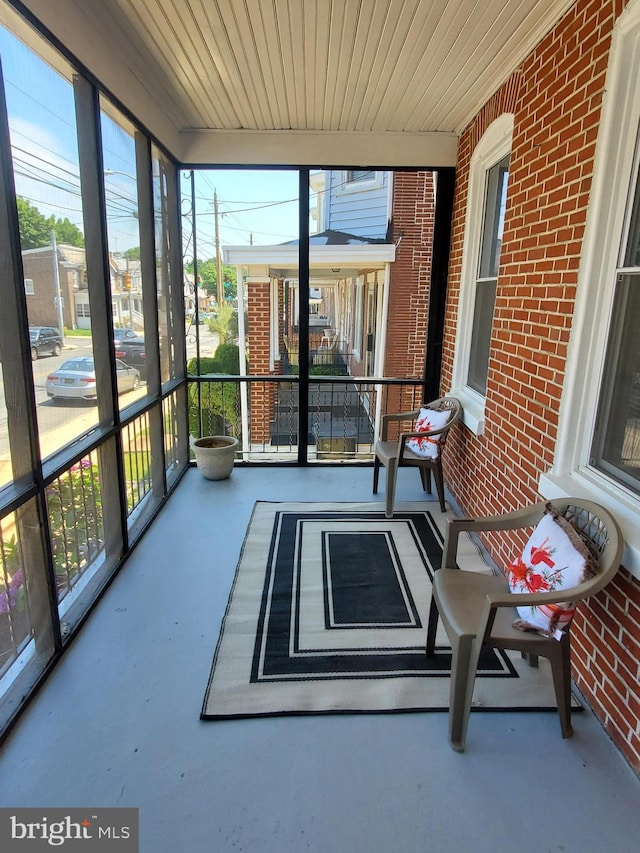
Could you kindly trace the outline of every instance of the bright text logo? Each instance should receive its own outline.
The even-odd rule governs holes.
[[[128,808],[71,809],[48,808],[44,809],[24,808],[14,809],[0,808],[0,849],[9,853],[24,851],[41,851],[56,848],[71,851],[112,851],[116,853],[138,853],[138,809]]]

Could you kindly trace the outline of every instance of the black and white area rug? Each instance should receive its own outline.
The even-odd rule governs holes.
[[[442,537],[432,515],[423,509],[398,513],[386,520],[380,504],[257,503],[250,521],[217,646],[200,718],[205,719],[287,714],[448,710],[450,651],[442,628],[434,658],[428,659],[424,653],[433,573],[440,566]],[[556,707],[550,672],[541,659],[539,668],[530,668],[520,656],[487,650],[478,672],[473,708],[539,710]]]

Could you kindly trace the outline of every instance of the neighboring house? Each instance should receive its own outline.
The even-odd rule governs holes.
[[[29,322],[31,326],[59,326],[58,298],[60,300],[64,327],[75,328],[77,324],[76,295],[83,286],[84,258],[84,250],[65,244],[58,244],[57,249],[57,265],[54,267],[53,250],[50,245],[40,248],[25,250],[22,255]]]
[[[29,321],[30,325],[59,326],[58,303],[58,288],[64,327],[71,329],[91,329],[91,316],[84,249],[64,244],[57,244],[57,271],[54,265],[52,246],[22,251],[22,255]],[[111,255],[109,261],[113,315],[115,326],[132,326],[142,328],[142,292],[140,262],[117,255]]]
[[[380,239],[389,237],[389,226],[392,214],[391,208],[392,190],[392,173],[383,171],[363,170],[329,170],[313,172],[311,176],[311,188],[316,196],[316,219],[319,232],[330,230],[344,232],[361,237]]]
[[[318,230],[309,237],[310,269],[309,332],[311,366],[318,370],[343,368],[353,377],[401,376],[423,379],[430,288],[435,201],[434,173],[428,171],[390,172],[330,170],[311,173],[311,184],[315,199],[314,216]],[[298,326],[300,309],[297,271],[298,241],[270,246],[227,247],[224,251],[224,264],[237,265],[239,283],[244,269],[248,318],[247,344],[251,359],[250,373],[276,374],[298,369]],[[251,421],[251,440],[258,443],[270,439],[268,419],[273,420],[273,411],[263,417],[264,406],[256,406]]]

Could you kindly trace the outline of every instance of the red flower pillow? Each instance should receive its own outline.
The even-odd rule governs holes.
[[[549,505],[547,511],[533,532],[522,554],[508,568],[509,587],[512,593],[535,593],[569,589],[597,573],[597,564],[586,545],[572,525]],[[521,618],[512,623],[517,629],[536,631],[547,636],[555,636],[559,639],[563,630],[570,624],[576,606],[574,602],[516,607]]]
[[[425,408],[421,408],[416,422],[414,432],[424,432],[426,433],[441,429],[446,425],[450,418],[451,414],[451,410],[447,409],[440,411],[433,409]],[[415,454],[426,458],[437,459],[439,455],[440,447],[439,443],[440,435],[432,435],[434,436],[417,437],[408,439],[405,446]]]

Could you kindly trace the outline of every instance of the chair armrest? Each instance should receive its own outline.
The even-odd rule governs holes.
[[[418,416],[420,409],[407,412],[386,414],[382,416],[381,423],[381,436],[382,440],[387,440],[388,428],[389,423],[402,421],[403,420],[414,420]]]
[[[586,597],[593,586],[589,581],[570,588],[542,593],[512,593],[508,592],[487,594],[487,598],[491,608],[523,606],[539,606],[537,605],[578,601]]]
[[[390,422],[404,420],[408,420],[415,419],[418,415],[421,410],[417,409],[416,410],[400,413],[396,413],[384,414],[382,417],[382,421]]]
[[[508,530],[535,526],[542,516],[546,506],[545,501],[533,506],[500,515],[472,518],[453,518],[448,520],[444,543],[442,567],[451,568],[456,568],[456,561],[459,535],[463,532],[474,532]]]

